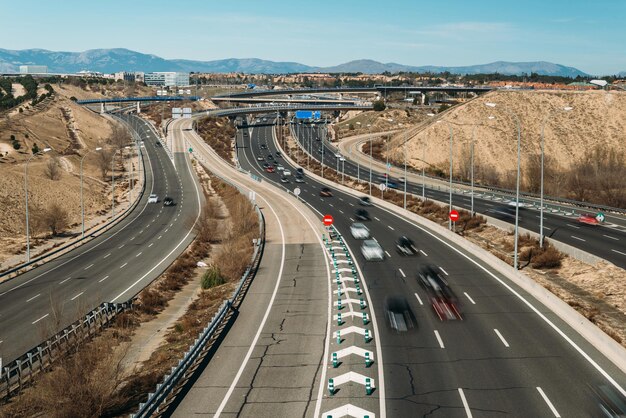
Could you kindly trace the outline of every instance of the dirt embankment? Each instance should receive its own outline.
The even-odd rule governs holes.
[[[67,224],[70,229],[81,222],[80,200],[80,160],[91,149],[83,164],[86,226],[97,216],[103,214],[110,205],[110,171],[104,180],[98,163],[99,153],[93,151],[96,147],[105,145],[113,130],[112,122],[74,103],[69,97],[80,93],[78,86],[54,85],[54,95],[33,107],[23,103],[21,112],[10,109],[0,115],[0,204],[0,211],[3,215],[0,219],[0,263],[25,250],[25,174],[26,162],[30,159],[28,166],[28,193],[31,230],[36,226],[35,217],[53,204],[58,204],[68,215]],[[49,232],[44,228],[32,231],[34,240],[31,244],[38,245]],[[32,149],[36,146],[40,150],[50,146],[52,151],[33,157]],[[115,191],[123,193],[125,187],[118,177]],[[56,176],[51,176],[50,168],[54,160],[58,163]],[[117,175],[121,175],[121,160],[118,155]]]

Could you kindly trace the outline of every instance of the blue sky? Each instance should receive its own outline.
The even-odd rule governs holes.
[[[89,49],[122,47],[167,58],[206,60],[253,57],[278,61],[293,61],[316,66],[330,66],[361,58],[412,65],[439,65],[454,66],[480,64],[496,61],[548,61],[575,67],[591,74],[611,74],[626,70],[626,0],[527,0],[523,1],[491,0],[388,0],[384,1],[322,0],[302,1],[260,0],[150,0],[53,1],[45,0],[3,1],[0,48],[11,49],[41,48],[50,50],[81,51]]]

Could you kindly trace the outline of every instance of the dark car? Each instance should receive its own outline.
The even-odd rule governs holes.
[[[388,181],[386,185],[388,189],[398,189],[398,184],[392,181]]]
[[[267,145],[265,144],[261,144],[260,147],[262,149],[267,149]]]
[[[266,162],[262,164],[262,166],[265,170],[266,169],[271,166],[270,165],[270,164]]]
[[[304,176],[304,172],[303,168],[299,167],[295,169],[297,170],[296,171],[297,175]]]
[[[390,327],[399,332],[406,332],[417,326],[417,321],[405,297],[398,296],[394,296],[387,299],[385,308]]]
[[[332,191],[327,187],[322,187],[320,191],[320,196],[325,197],[332,197]]]
[[[368,196],[364,196],[359,199],[359,204],[363,206],[371,206],[372,204],[370,199]]]
[[[296,175],[295,178],[295,182],[298,183],[304,183],[304,178],[300,175]]]
[[[269,154],[267,157],[268,160],[274,160],[274,158],[272,154]]]
[[[170,197],[165,197],[163,200],[163,205],[166,206],[174,206],[175,204],[174,200]]]
[[[162,147],[162,145],[160,141],[156,141],[155,144],[156,147]]]
[[[413,255],[418,255],[418,250],[413,241],[409,238],[405,236],[402,236],[397,239],[396,244],[396,249],[399,254],[408,256]]]
[[[450,287],[448,283],[438,272],[433,266],[424,266],[418,275],[418,281],[427,293],[433,309],[441,321],[448,320],[463,319],[459,310],[459,303],[458,299]]]
[[[362,221],[366,221],[370,220],[370,216],[367,210],[363,209],[356,209],[355,212],[355,219]]]
[[[276,153],[276,157],[282,158],[282,155],[280,151],[277,151]]]

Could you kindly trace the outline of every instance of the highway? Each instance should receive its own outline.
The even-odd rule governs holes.
[[[622,268],[626,268],[626,228],[617,227],[611,228],[603,226],[580,224],[574,217],[555,214],[544,211],[544,233],[547,238],[562,242],[604,259]],[[326,165],[355,178],[359,178],[366,183],[370,177],[370,165],[356,164],[352,159],[352,155],[345,155],[346,162],[339,162],[335,156],[336,150],[332,148],[324,141],[324,154],[323,158]],[[322,160],[322,150],[323,125],[317,124],[312,127],[308,123],[295,124],[294,130],[302,147],[310,151],[318,161]],[[474,201],[474,210],[478,213],[502,220],[513,225],[515,212],[503,202],[498,202],[475,196]],[[539,211],[528,208],[521,208],[519,223],[520,227],[538,233],[539,229]],[[426,187],[424,191],[427,198],[447,203],[449,199],[448,189],[438,190]],[[453,193],[453,207],[471,210],[471,197],[467,194],[461,194]],[[380,196],[377,184],[385,183],[384,171],[376,171],[377,166],[373,166],[371,175],[373,180],[372,193]],[[407,192],[422,197],[423,189],[421,182],[409,181],[407,185]],[[394,178],[399,188],[398,191],[403,192],[404,185]],[[418,176],[412,175],[408,179],[414,179]]]
[[[142,120],[135,120],[139,135],[144,141],[145,192],[138,204],[131,213],[106,233],[59,257],[0,285],[0,355],[5,365],[74,321],[103,302],[123,302],[130,299],[165,270],[194,238],[192,226],[197,218],[203,197],[191,172],[186,152],[175,153],[172,161],[162,147],[155,147],[157,137]],[[178,205],[164,208],[161,200],[166,196],[172,196]],[[157,194],[161,201],[157,204],[146,203],[151,192]]]
[[[329,351],[331,269],[321,238],[325,232],[316,214],[302,203],[266,182],[259,182],[219,158],[194,132],[187,130],[192,121],[180,120],[173,123],[170,132],[174,138],[184,137],[187,144],[206,167],[221,176],[227,176],[247,193],[254,190],[256,201],[264,214],[267,234],[263,257],[258,271],[230,329],[191,385],[185,388],[171,415],[178,417],[199,416],[221,416],[272,417],[317,416],[338,406],[345,396],[350,396],[352,401],[378,414],[378,393],[366,399],[362,389],[343,387],[340,392],[342,396],[334,400],[324,395]],[[343,361],[364,373],[365,365],[356,358]],[[344,346],[363,338],[345,336]],[[376,375],[377,366],[373,365],[367,372]]]
[[[462,248],[396,214],[375,206],[367,208],[372,220],[366,224],[387,254],[383,262],[366,262],[359,254],[360,242],[352,238],[349,231],[354,212],[358,207],[358,198],[333,189],[333,197],[320,197],[321,184],[306,176],[305,183],[296,184],[302,191],[300,197],[319,214],[333,214],[337,228],[346,239],[367,282],[379,328],[384,376],[386,408],[380,416],[401,417],[427,416],[432,417],[504,416],[525,417],[600,417],[597,401],[588,388],[613,383],[623,392],[626,381],[624,374],[546,307]],[[243,168],[271,183],[294,190],[296,183],[279,183],[279,173],[266,173],[257,157],[277,152],[272,126],[251,126],[249,136],[239,139],[239,160]],[[426,293],[416,280],[417,273],[424,265],[431,265],[447,280],[461,302],[462,321],[441,321],[435,316]],[[386,300],[391,297],[405,298],[417,320],[417,327],[404,333],[389,328],[385,313]],[[401,257],[393,250],[398,235],[407,235],[415,241],[420,251],[417,257]],[[295,171],[287,162],[278,159],[285,167]]]

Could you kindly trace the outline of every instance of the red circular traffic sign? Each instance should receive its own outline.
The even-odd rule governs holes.
[[[459,215],[458,211],[454,210],[453,210],[449,212],[449,217],[451,221],[455,222],[459,219]]]
[[[333,217],[330,215],[325,215],[323,218],[323,224],[326,226],[331,226],[333,223]]]

